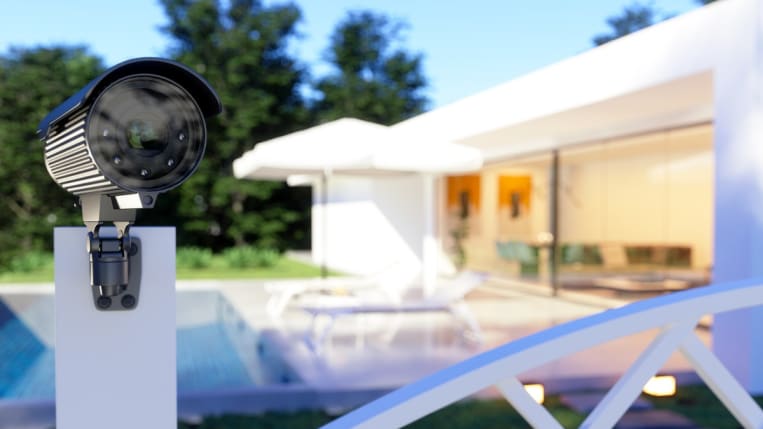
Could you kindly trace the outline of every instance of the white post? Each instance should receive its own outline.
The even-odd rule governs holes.
[[[422,247],[422,284],[425,296],[430,297],[434,292],[436,287],[438,251],[435,236],[435,218],[436,214],[434,192],[435,194],[435,176],[428,174],[422,174],[424,214],[424,231]]]
[[[176,373],[175,240],[175,228],[131,228],[130,234],[141,239],[142,276],[138,306],[134,310],[102,312],[94,307],[89,280],[89,256],[86,250],[86,228],[56,228],[54,233],[56,329],[55,362],[56,396],[56,425],[58,429],[121,428],[169,428],[177,426]],[[102,236],[115,236],[108,228],[103,228]]]
[[[714,112],[715,190],[713,282],[726,282],[761,276],[763,271],[763,158],[760,143],[763,138],[763,54],[760,43],[763,32],[763,2],[759,0],[736,1],[735,22],[739,32],[725,36],[724,46],[733,46],[714,74]],[[750,393],[763,394],[763,367],[760,363],[763,355],[763,336],[760,331],[763,314],[763,306],[715,315],[713,326],[713,351]]]

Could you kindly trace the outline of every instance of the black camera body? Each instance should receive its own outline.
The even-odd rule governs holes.
[[[176,187],[188,179],[198,167],[206,147],[206,118],[219,114],[222,110],[220,99],[212,88],[200,75],[180,63],[160,58],[139,58],[123,62],[109,69],[54,109],[41,122],[36,133],[44,145],[46,169],[56,183],[79,198],[84,222],[89,231],[88,250],[91,256],[91,283],[97,292],[94,296],[98,309],[133,309],[137,302],[137,292],[128,287],[130,273],[129,262],[138,252],[138,242],[129,240],[128,229],[135,219],[135,209],[153,207],[158,194]],[[104,222],[111,222],[117,227],[117,238],[100,238],[99,229]],[[122,308],[112,307],[110,298],[125,293]]]
[[[140,199],[142,208],[148,199],[153,203],[156,194],[172,189],[187,179],[196,169],[203,155],[206,144],[206,118],[220,113],[222,106],[216,93],[202,77],[188,67],[173,61],[157,58],[139,58],[120,63],[99,76],[48,114],[39,125],[37,134],[45,144],[45,164],[53,180],[69,192],[79,196],[89,194],[106,194],[112,196],[127,194],[146,194],[151,198],[116,198],[117,207],[129,207]]]

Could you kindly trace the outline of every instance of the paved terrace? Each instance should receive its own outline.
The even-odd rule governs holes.
[[[343,316],[337,319],[329,337],[321,344],[314,344],[311,317],[298,309],[289,309],[279,318],[270,318],[265,311],[266,296],[260,283],[230,281],[226,282],[179,282],[179,288],[219,288],[246,321],[279,347],[287,361],[307,385],[317,389],[390,389],[409,382],[501,344],[567,321],[602,311],[626,302],[586,295],[569,293],[560,298],[548,297],[542,290],[492,281],[467,295],[467,303],[480,325],[482,341],[480,341],[454,317],[447,313],[372,314]],[[647,331],[584,351],[524,374],[523,381],[542,382],[550,393],[609,387],[645,348],[655,335],[656,331]],[[662,371],[679,375],[679,381],[698,380],[682,356],[674,354]],[[709,343],[710,335],[706,330],[699,330],[704,343]]]

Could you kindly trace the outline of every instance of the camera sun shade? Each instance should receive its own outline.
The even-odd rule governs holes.
[[[139,256],[139,243],[130,240],[128,229],[135,219],[135,209],[153,207],[157,195],[181,184],[196,170],[203,156],[206,143],[206,129],[205,118],[218,114],[222,109],[218,96],[203,78],[182,64],[158,58],[140,58],[120,63],[92,81],[45,117],[36,132],[45,145],[45,165],[52,179],[66,190],[79,197],[84,222],[89,231],[88,250],[91,256],[91,283],[95,290],[96,305],[100,310],[132,309],[137,303],[137,286],[130,278],[130,261]],[[113,223],[117,228],[117,238],[100,238],[99,229],[104,222]],[[111,298],[124,293],[120,306],[112,306]]]
[[[153,194],[174,188],[194,172],[203,155],[206,138],[204,119],[194,100],[184,89],[161,77],[150,75],[137,75],[124,78],[107,87],[91,105],[74,112],[71,118],[51,132],[45,142],[45,156],[46,166],[52,178],[63,188],[76,195],[95,193],[117,194],[122,193],[134,193]]]

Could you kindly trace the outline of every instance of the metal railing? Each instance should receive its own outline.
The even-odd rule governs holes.
[[[659,333],[624,374],[619,379],[582,423],[581,428],[612,428],[638,397],[645,383],[657,373],[674,351],[679,350],[708,386],[744,428],[763,428],[763,411],[717,357],[698,338],[694,330],[701,316],[755,306],[763,304],[763,278],[703,287],[641,301],[566,323],[508,343],[447,368],[390,393],[327,424],[324,429],[349,428],[389,428],[402,426],[490,386],[496,386],[506,399],[534,428],[562,428],[546,408],[534,401],[517,378],[519,374],[561,358],[615,339],[659,327]]]

